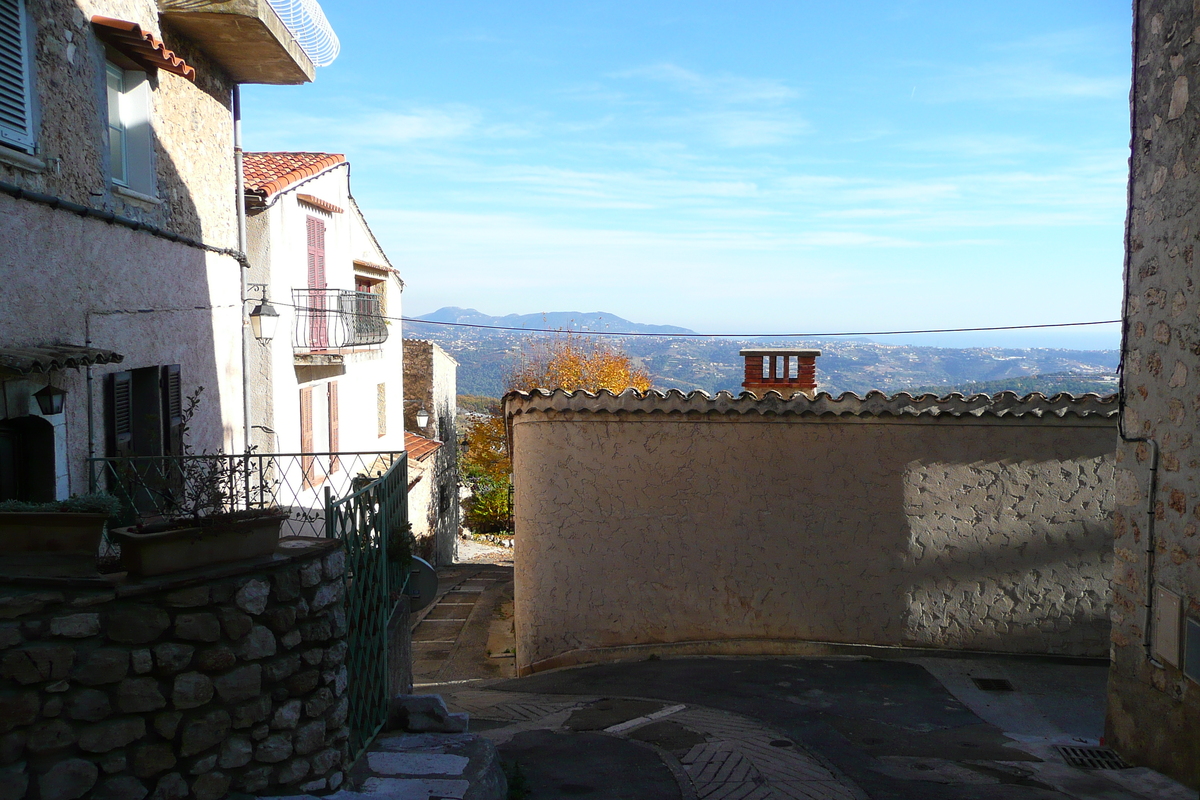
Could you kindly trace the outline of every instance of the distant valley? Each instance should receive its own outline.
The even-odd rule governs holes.
[[[742,360],[738,350],[749,347],[808,347],[822,350],[817,366],[819,389],[836,395],[848,391],[861,395],[870,390],[948,393],[952,391],[993,393],[1010,389],[1024,395],[1030,392],[1115,393],[1118,350],[966,348],[962,349],[885,344],[871,341],[836,339],[795,340],[663,338],[655,336],[618,337],[615,342],[650,371],[656,389],[668,389],[741,392]],[[459,362],[458,393],[495,397],[502,395],[505,370],[528,337],[549,334],[409,322],[405,322],[405,337],[435,341]],[[528,329],[542,328],[672,334],[692,332],[680,327],[635,323],[607,313],[551,312],[543,314],[490,316],[473,309],[447,307],[417,319],[440,322]]]

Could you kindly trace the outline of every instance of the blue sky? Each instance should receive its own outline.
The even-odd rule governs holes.
[[[705,332],[781,332],[977,326],[1114,319],[1120,315],[1122,244],[1128,147],[1129,3],[1106,0],[1001,3],[865,2],[409,3],[326,0],[321,4],[343,43],[341,57],[303,87],[247,87],[243,99],[247,148],[346,152],[352,163],[352,190],[407,286],[403,311],[411,316],[454,304],[494,314],[601,310],[641,322],[681,325]],[[908,338],[919,343],[1108,347],[1118,343],[1118,326],[1062,333]]]

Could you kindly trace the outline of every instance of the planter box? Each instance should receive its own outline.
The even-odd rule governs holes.
[[[164,530],[121,528],[109,533],[121,547],[122,566],[132,575],[150,576],[192,569],[208,565],[266,556],[274,552],[278,544],[281,526],[288,513],[282,510],[270,510],[249,517],[191,527],[173,528]]]
[[[58,512],[0,512],[0,554],[14,554],[49,553],[95,557],[97,553],[108,515],[100,513]]]

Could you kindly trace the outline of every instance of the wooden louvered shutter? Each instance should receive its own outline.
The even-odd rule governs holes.
[[[307,216],[307,244],[309,301],[308,303],[310,347],[315,350],[321,350],[328,347],[328,321],[327,316],[328,306],[325,267],[325,225],[323,220],[317,217]]]
[[[183,434],[184,436],[183,403],[181,383],[181,365],[168,365],[162,367],[160,396],[162,400],[163,438],[164,455],[178,456],[184,454]]]
[[[312,420],[313,412],[311,387],[300,388],[300,447],[302,455],[303,484],[304,488],[310,488],[316,484],[315,475],[315,459],[311,454],[313,450],[313,429]]]
[[[128,372],[108,374],[108,395],[107,424],[108,442],[107,451],[111,457],[127,457],[133,455],[132,441],[133,437],[133,391],[132,373]]]
[[[31,149],[34,143],[32,125],[31,79],[29,68],[24,0],[0,0],[0,141],[26,149]]]
[[[338,389],[337,381],[331,381],[328,385],[328,403],[329,449],[331,453],[337,453],[339,449]],[[339,461],[336,455],[330,457],[330,473],[336,472],[339,467]]]
[[[323,289],[327,288],[325,270],[325,222],[318,217],[308,216],[307,221],[308,284],[309,289]]]

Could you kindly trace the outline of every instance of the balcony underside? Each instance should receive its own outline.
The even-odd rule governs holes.
[[[230,74],[235,82],[255,84],[302,84],[314,79],[315,67],[280,18],[265,0],[159,0],[159,12],[172,28],[195,42],[205,53]]]

